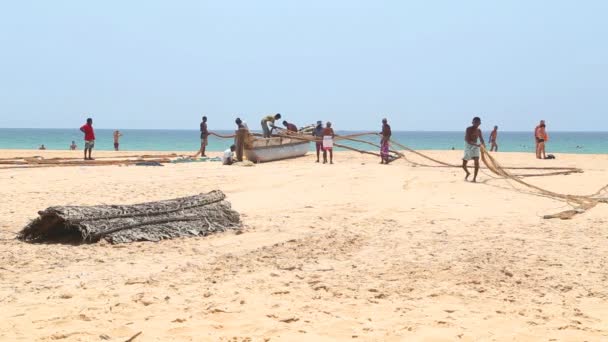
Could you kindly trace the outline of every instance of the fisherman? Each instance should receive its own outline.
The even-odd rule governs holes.
[[[480,151],[481,145],[485,145],[481,130],[478,128],[481,124],[481,120],[479,117],[475,117],[472,122],[472,126],[471,126],[466,129],[464,141],[465,140],[463,163],[462,166],[466,174],[465,179],[466,181],[470,175],[467,166],[469,160],[474,160],[474,176],[472,182],[476,182],[477,177],[479,169],[479,165]],[[478,143],[478,140],[481,141],[481,144]]]
[[[286,128],[288,132],[298,132],[298,129],[296,125],[288,122],[286,120],[282,122],[284,123],[283,124]]]
[[[491,144],[491,150],[489,151],[498,151],[498,146],[496,142],[497,142],[498,126],[494,126],[494,127],[493,131],[492,131],[489,139]]]
[[[547,159],[546,153],[545,150],[545,145],[548,140],[548,135],[546,131],[546,126],[544,122],[544,120],[539,126],[536,132],[537,149],[536,154],[538,159]]]
[[[223,155],[222,158],[222,164],[225,165],[232,165],[234,162],[234,153],[236,149],[236,147],[235,145],[231,145],[229,149],[225,150]]]
[[[275,128],[274,124],[276,120],[277,120],[281,119],[281,115],[282,114],[278,113],[274,115],[275,116],[271,115],[266,116],[261,120],[261,124],[264,138],[270,138],[271,136],[271,130],[268,126],[269,122],[273,129]]]
[[[535,141],[535,150],[537,159],[541,159],[541,155],[539,153],[539,137],[538,139],[539,134],[538,133],[540,129],[541,125],[545,125],[545,121],[544,120],[540,120],[540,124],[535,127],[534,135]]]
[[[235,133],[236,156],[236,161],[243,161],[244,148],[246,137],[248,136],[249,132],[247,124],[239,118],[234,121],[237,126],[237,130]]]
[[[313,137],[315,137],[316,148],[316,152],[317,158],[316,163],[319,163],[320,153],[323,147],[323,132],[324,130],[322,121],[317,121],[316,127],[314,129],[312,133]]]
[[[235,121],[235,123],[237,126],[237,130],[239,129],[243,129],[248,130],[248,126],[246,122],[241,120],[241,118],[237,118]]]
[[[72,144],[70,146],[70,150],[75,150],[77,149],[77,145],[76,145],[75,141],[72,141]]]
[[[115,130],[113,134],[114,143],[114,147],[115,151],[119,151],[119,138],[123,136],[121,132],[119,130]]]
[[[193,157],[194,158],[198,157],[199,155],[203,157],[206,157],[205,151],[208,144],[208,138],[209,134],[207,124],[207,118],[208,117],[204,116],[202,117],[202,121],[200,124],[200,134],[201,146],[199,150]]]
[[[382,137],[380,142],[381,148],[380,155],[381,153],[381,164],[389,164],[390,160],[390,154],[389,156],[390,146],[390,141],[392,134],[391,128],[386,117],[382,121],[382,130],[380,133]]]
[[[87,118],[86,124],[81,127],[80,131],[84,133],[84,139],[85,143],[84,152],[84,160],[95,160],[91,157],[92,149],[94,148],[95,138],[94,130],[92,126],[93,122],[92,118]],[[87,155],[87,150],[88,152],[88,158]]]
[[[327,164],[327,152],[329,152],[330,158],[330,164],[333,164],[333,141],[335,137],[335,135],[331,122],[327,122],[326,127],[323,131],[322,136],[323,134],[323,157],[324,161],[323,164]]]

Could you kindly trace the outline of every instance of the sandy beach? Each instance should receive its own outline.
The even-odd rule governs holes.
[[[160,167],[124,166],[83,166],[0,170],[0,341],[124,341],[141,332],[134,341],[438,341],[608,341],[608,205],[603,204],[570,220],[544,220],[542,216],[570,208],[565,202],[513,190],[517,187],[482,170],[478,184],[464,182],[462,169],[415,167],[401,160],[384,167],[373,157],[347,152],[336,153],[334,165],[316,164],[314,156],[247,167],[228,167],[216,162],[171,164]],[[242,235],[231,231],[206,237],[112,245],[105,242],[81,245],[23,243],[13,238],[41,210],[54,205],[129,204],[191,195],[221,189],[243,220]],[[591,194],[608,182],[608,155],[558,155],[556,160],[536,160],[532,154],[499,153],[494,156],[506,166],[562,166],[583,168],[582,174],[527,178],[533,184],[561,193]],[[81,157],[82,151],[30,151],[2,150],[0,158],[19,156]],[[462,151],[432,151],[427,154],[441,160],[459,163]],[[94,156],[117,156],[145,152],[94,152]]]

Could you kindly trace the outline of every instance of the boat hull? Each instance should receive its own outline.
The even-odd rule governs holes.
[[[250,147],[246,147],[244,151],[245,157],[249,160],[256,163],[266,162],[299,157],[306,155],[309,150],[309,142],[285,138],[271,138],[269,139],[257,139],[252,143]]]

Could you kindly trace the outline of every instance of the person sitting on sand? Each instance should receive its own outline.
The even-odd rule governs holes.
[[[70,146],[70,150],[75,150],[77,149],[77,145],[76,145],[75,141],[72,141],[72,144]]]
[[[222,158],[222,164],[225,165],[232,165],[234,162],[234,153],[236,149],[236,147],[235,145],[231,145],[229,149],[225,150],[223,155]]]
[[[546,126],[543,122],[538,128],[536,131],[537,150],[536,153],[537,158],[542,159],[547,159],[546,153],[545,150],[545,145],[548,140],[548,135],[546,131]]]
[[[39,150],[46,150],[46,148],[44,144],[42,144],[39,148]]]
[[[286,128],[288,132],[298,132],[298,129],[296,125],[288,122],[287,121],[283,121],[283,124]]]
[[[382,135],[380,144],[381,146],[380,152],[381,156],[381,164],[389,164],[390,160],[390,153],[389,155],[390,147],[390,141],[392,134],[391,128],[386,118],[382,119],[382,131],[379,133]]]
[[[114,147],[115,151],[119,151],[119,138],[123,136],[121,132],[119,130],[115,130],[113,134],[114,143]]]
[[[323,147],[323,132],[324,130],[322,121],[317,121],[316,127],[314,129],[312,133],[313,137],[315,137],[316,148],[316,152],[317,158],[316,163],[319,163],[320,153]]]
[[[468,180],[470,173],[468,170],[467,165],[469,160],[474,160],[475,167],[474,170],[474,176],[472,182],[476,182],[477,174],[478,176],[479,167],[480,149],[481,145],[485,145],[481,130],[478,128],[481,124],[481,120],[479,117],[475,117],[472,122],[472,126],[467,128],[465,134],[465,141],[463,162],[462,167],[466,173],[465,180]],[[481,144],[477,143],[480,139]]]
[[[498,130],[498,126],[494,126],[494,130],[492,131],[489,139],[491,144],[491,150],[489,151],[498,151],[497,138]]]
[[[199,150],[192,158],[197,158],[200,154],[202,157],[206,157],[205,151],[208,144],[208,138],[209,134],[207,124],[207,118],[208,117],[204,116],[202,117],[202,121],[200,124],[200,134],[201,146]]]
[[[330,164],[333,164],[333,141],[335,137],[335,135],[331,122],[327,122],[326,127],[323,131],[323,157],[324,161],[323,164],[327,164],[327,152],[329,152],[330,158]]]
[[[271,136],[271,130],[268,125],[270,122],[270,124],[274,130],[274,125],[275,121],[281,119],[281,115],[282,114],[278,113],[274,115],[275,116],[271,115],[266,116],[261,120],[261,124],[263,132],[263,137],[266,138],[270,138]]]
[[[92,118],[87,118],[86,124],[81,127],[80,131],[84,133],[84,139],[85,143],[84,152],[84,160],[95,160],[91,156],[95,141],[95,136],[93,126],[92,127],[93,122]],[[88,152],[88,158],[87,155],[87,150]]]

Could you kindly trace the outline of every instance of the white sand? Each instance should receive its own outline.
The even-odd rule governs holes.
[[[224,167],[217,163],[176,164],[163,167],[111,166],[0,170],[0,334],[1,341],[57,340],[62,341],[123,341],[141,331],[136,341],[266,340],[301,341],[346,340],[414,340],[435,341],[520,340],[599,341],[608,338],[608,205],[601,205],[571,220],[543,220],[541,216],[569,208],[563,202],[514,191],[510,184],[482,172],[479,184],[464,183],[462,169],[412,167],[401,161],[384,167],[377,159],[350,153],[337,153],[335,166],[314,164],[314,156],[248,167]],[[35,245],[14,241],[11,237],[47,206],[133,203],[191,195],[220,188],[240,213],[245,226],[244,234],[229,232],[208,237],[116,245]],[[607,182],[608,155],[559,155],[555,161],[537,161],[531,154],[499,153],[496,158],[508,165],[549,166],[580,166],[585,174],[532,178],[528,181],[561,193],[591,194]],[[28,151],[0,151],[0,158],[18,155],[80,156],[82,152]],[[458,163],[462,152],[431,152],[435,158]],[[97,156],[115,154],[100,151]]]

